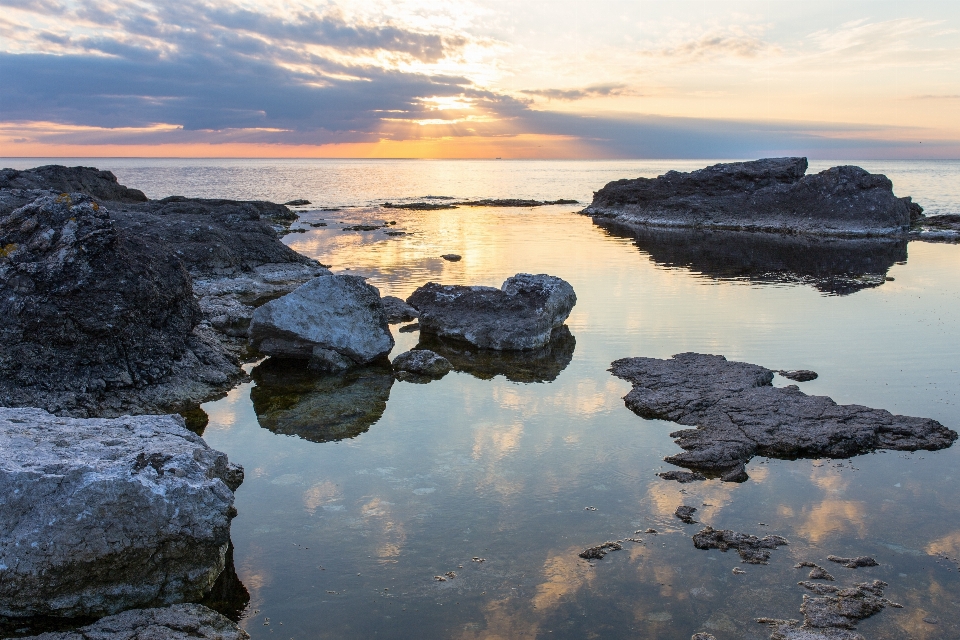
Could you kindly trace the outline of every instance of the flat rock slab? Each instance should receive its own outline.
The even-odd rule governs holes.
[[[528,350],[542,348],[550,341],[553,330],[562,326],[576,302],[576,295],[571,285],[560,278],[544,274],[517,274],[504,282],[500,289],[483,286],[444,285],[432,282],[418,288],[406,301],[420,312],[419,321],[422,333],[430,333],[443,338],[462,340],[482,349],[503,350]]]
[[[250,325],[250,344],[262,353],[268,355],[309,360],[321,370],[342,370],[357,365],[370,363],[388,354],[394,345],[387,318],[378,290],[361,277],[341,274],[315,278],[286,295],[270,301],[255,310]]]
[[[676,465],[720,475],[724,480],[746,480],[744,464],[756,455],[778,458],[817,457],[843,458],[879,449],[908,450],[936,450],[949,447],[959,435],[932,419],[894,415],[887,411],[856,405],[837,405],[830,397],[805,395],[795,385],[779,388],[771,386],[774,372],[758,365],[728,361],[722,356],[682,352],[669,359],[630,358],[614,361],[611,370],[616,376],[631,382],[633,389],[624,399],[626,406],[643,418],[667,420],[696,427],[670,434],[684,451],[664,459]]]
[[[884,175],[872,174],[855,165],[834,167],[814,175],[806,175],[807,158],[773,158],[749,162],[719,164],[688,173],[671,171],[654,179],[640,178],[611,182],[595,193],[592,203],[582,212],[589,215],[613,218],[624,223],[653,226],[785,232],[845,236],[902,235],[909,231],[911,220],[921,218],[922,209],[908,198],[894,196],[891,181]]]
[[[767,564],[770,556],[770,550],[789,544],[785,538],[775,535],[769,535],[762,538],[748,534],[741,533],[730,530],[716,530],[708,526],[693,536],[694,546],[701,550],[718,549],[724,552],[730,549],[736,549],[743,562],[753,564]]]
[[[103,618],[93,624],[76,630],[63,632],[50,632],[28,637],[24,640],[247,640],[250,636],[233,622],[217,612],[198,604],[180,604],[164,608],[140,609],[127,611]]]
[[[187,430],[180,416],[145,416],[98,419],[59,418],[39,409],[0,408],[0,533],[0,615],[11,617],[45,616],[72,617],[109,615],[128,608],[171,604],[201,597],[215,582],[225,565],[235,488],[242,482],[243,469],[229,463],[226,455],[209,447],[202,439]]]

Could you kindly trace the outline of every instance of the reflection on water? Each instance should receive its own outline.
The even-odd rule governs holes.
[[[253,369],[251,375],[256,383],[250,394],[254,410],[261,426],[275,433],[293,435],[315,442],[325,442],[352,438],[366,431],[382,417],[394,379],[392,370],[388,367],[370,367],[354,369],[342,374],[321,374],[308,371],[304,361],[270,358]]]
[[[234,563],[234,546],[231,541],[227,550],[225,567],[210,591],[206,594],[201,603],[210,608],[235,621],[240,621],[250,601],[250,594],[237,575]]]
[[[826,294],[843,295],[883,285],[890,267],[907,261],[907,241],[900,239],[840,239],[744,232],[645,228],[598,220],[597,224],[614,236],[633,239],[637,247],[657,264],[671,268],[683,268],[717,279],[736,279],[762,283],[807,284]]]
[[[684,640],[703,630],[722,640],[767,640],[771,630],[752,621],[758,617],[799,618],[806,572],[792,568],[803,560],[829,566],[826,555],[877,557],[880,567],[833,570],[839,586],[880,578],[890,584],[886,595],[906,608],[884,611],[857,626],[871,640],[960,638],[960,570],[936,554],[960,555],[960,446],[937,452],[885,452],[846,460],[751,460],[748,482],[734,485],[713,479],[684,485],[659,479],[677,425],[639,419],[622,404],[630,385],[607,373],[613,359],[634,356],[666,357],[685,351],[723,354],[729,359],[819,372],[803,391],[960,426],[960,251],[957,246],[912,244],[908,264],[902,247],[843,244],[757,246],[714,240],[644,239],[607,233],[568,206],[532,210],[376,211],[372,203],[431,194],[465,197],[582,197],[613,178],[695,168],[706,163],[434,163],[321,163],[319,171],[288,180],[243,183],[281,191],[266,196],[363,207],[307,214],[330,224],[285,237],[289,244],[341,270],[366,276],[383,294],[404,297],[428,280],[496,286],[517,272],[550,273],[571,282],[579,300],[568,321],[570,336],[551,343],[556,350],[531,363],[455,345],[431,344],[426,336],[395,331],[395,355],[419,345],[443,353],[458,370],[426,385],[394,383],[390,369],[329,378],[267,360],[254,373],[254,381],[203,407],[210,419],[203,438],[247,469],[232,528],[238,574],[252,597],[241,623],[256,640],[271,638],[657,639]],[[790,541],[764,566],[742,565],[736,553],[696,550],[690,536],[705,525],[757,535],[782,535]],[[354,223],[390,219],[410,235],[391,237],[380,231],[340,232],[339,221]],[[592,564],[577,557],[581,549],[619,539],[625,547]],[[918,163],[912,188],[897,191],[928,204],[921,186],[935,179]],[[960,175],[959,162],[937,196],[949,209]],[[695,506],[701,524],[684,525],[672,515],[678,505]],[[463,255],[459,263],[440,259],[445,252]]]
[[[500,351],[477,348],[469,343],[445,339],[435,335],[422,333],[417,348],[432,350],[450,361],[455,371],[465,372],[479,379],[488,380],[502,374],[507,380],[524,383],[553,381],[571,362],[576,346],[576,340],[567,326],[563,325],[554,330],[549,343],[540,349],[521,351]]]

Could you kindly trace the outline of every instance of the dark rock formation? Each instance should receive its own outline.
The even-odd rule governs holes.
[[[794,566],[797,568],[802,568],[807,567],[811,568],[808,577],[811,580],[824,580],[835,581],[835,578],[822,567],[812,562],[803,561]]]
[[[663,479],[667,480],[676,481],[682,484],[697,481],[703,481],[707,479],[704,475],[697,472],[679,471],[672,470],[670,471],[657,473],[656,475]]]
[[[828,558],[829,561],[840,564],[845,567],[853,569],[863,567],[868,567],[879,566],[879,564],[874,558],[866,556],[860,556],[852,558],[839,557],[831,554]]]
[[[416,349],[399,354],[392,362],[395,371],[412,373],[433,378],[441,378],[452,370],[452,365],[447,359],[430,350],[423,350]]]
[[[389,324],[395,324],[403,322],[408,322],[417,318],[419,314],[418,311],[409,305],[403,299],[393,296],[383,296],[382,301],[383,307]]]
[[[785,538],[775,535],[769,535],[762,538],[729,530],[716,530],[708,526],[693,536],[695,548],[704,550],[717,549],[725,552],[729,549],[736,549],[743,562],[753,564],[767,564],[770,556],[770,550],[774,550],[781,546],[789,544]]]
[[[815,372],[810,370],[780,370],[776,373],[786,378],[799,382],[811,381],[817,379],[819,375]]]
[[[442,259],[452,262],[459,262],[463,257],[458,254],[454,254],[445,254],[441,255]]]
[[[689,506],[681,505],[675,511],[675,517],[687,524],[693,524],[698,522],[693,517],[697,510],[697,508]]]
[[[517,274],[504,282],[501,288],[477,286],[443,285],[432,282],[418,288],[406,301],[420,312],[419,321],[422,333],[431,333],[444,338],[452,338],[465,341],[479,348],[499,350],[527,350],[541,348],[550,341],[553,330],[563,325],[576,302],[576,296],[570,284],[557,277],[546,275]]]
[[[109,615],[128,608],[171,604],[201,597],[215,582],[225,566],[235,490],[243,480],[243,469],[229,463],[226,455],[209,447],[201,438],[186,430],[180,416],[145,416],[104,419],[58,418],[42,410],[0,408],[0,496],[0,615],[15,618],[34,616],[80,617]]]
[[[582,212],[589,215],[614,218],[623,223],[654,226],[766,231],[850,236],[903,234],[908,230],[912,219],[920,217],[922,209],[908,198],[898,198],[893,193],[891,181],[886,176],[871,174],[855,166],[834,167],[815,175],[806,176],[807,162],[806,158],[778,158],[716,165],[688,173],[671,171],[655,179],[639,178],[611,182],[594,194],[593,203]]]
[[[614,361],[611,370],[615,375],[632,383],[634,389],[624,398],[626,406],[643,418],[661,419],[697,427],[670,434],[685,452],[666,458],[669,463],[722,475],[725,480],[745,479],[743,465],[756,455],[778,458],[817,457],[847,457],[879,449],[912,450],[935,450],[948,447],[958,438],[957,433],[930,419],[902,416],[858,405],[838,405],[826,396],[807,396],[794,385],[778,388],[771,386],[773,371],[757,365],[727,361],[723,356],[683,353],[669,359],[631,358]]]
[[[821,236],[762,233],[748,233],[707,229],[663,228],[620,224],[605,218],[594,218],[595,222],[609,234],[618,237],[632,238],[636,246],[657,264],[670,268],[686,269],[716,280],[747,281],[760,284],[794,284],[811,286],[827,295],[846,295],[882,285],[891,266],[907,261],[907,240],[903,238],[836,238]]]
[[[383,208],[402,209],[420,211],[445,210],[459,208],[459,206],[479,207],[498,207],[503,208],[536,207],[550,205],[580,204],[577,200],[562,199],[551,201],[542,201],[527,199],[480,199],[478,200],[447,202],[438,203],[434,202],[426,202],[396,203],[386,202],[382,204]]]
[[[166,608],[136,609],[103,618],[95,623],[72,631],[44,633],[24,640],[237,640],[248,640],[250,636],[232,621],[217,612],[198,604],[178,604]]]
[[[960,214],[940,214],[942,215],[922,216],[915,219],[911,238],[936,242],[960,242]]]
[[[257,308],[251,321],[249,331],[251,347],[266,355],[308,360],[311,367],[319,371],[341,371],[354,366],[368,364],[386,356],[394,346],[393,340],[378,290],[359,276],[343,275],[332,275],[315,278],[288,294],[268,302]]]
[[[571,362],[576,346],[576,339],[565,325],[553,330],[548,344],[538,349],[522,351],[499,351],[477,348],[467,342],[444,339],[431,334],[422,333],[416,349],[428,349],[446,358],[452,365],[455,371],[467,373],[477,378],[488,380],[500,375],[513,382],[530,383],[554,381]]]
[[[11,406],[41,406],[57,413],[72,415],[112,415],[167,407],[200,399],[228,385],[241,374],[236,361],[226,353],[210,331],[198,326],[202,315],[193,294],[190,277],[171,248],[149,237],[124,232],[98,203],[84,194],[44,195],[0,219],[0,393],[0,404]]]
[[[898,608],[903,606],[884,598],[884,590],[889,584],[875,579],[872,583],[859,583],[852,587],[845,588],[818,583],[802,582],[798,584],[822,597],[812,597],[805,594],[800,610],[804,617],[803,624],[795,620],[783,620],[768,618],[758,618],[757,622],[770,625],[774,630],[770,640],[865,640],[861,634],[852,632],[858,622],[874,615],[888,606]]]
[[[295,199],[284,203],[285,206],[306,206],[312,204],[311,201],[304,199]]]
[[[591,560],[596,560],[603,559],[608,552],[618,550],[622,550],[622,544],[618,542],[611,542],[609,541],[596,546],[588,548],[578,554],[580,558]]]
[[[335,441],[355,437],[368,430],[383,414],[395,379],[391,367],[355,368],[341,375],[312,373],[300,361],[271,358],[253,369],[251,374],[257,385],[251,390],[251,400],[261,426],[276,433],[294,435],[313,442]]]
[[[112,172],[99,170],[91,167],[67,167],[59,165],[48,165],[26,170],[0,169],[0,190],[51,190],[58,194],[80,192],[88,195],[97,200],[132,203],[147,202],[148,199],[143,192],[120,185]]]

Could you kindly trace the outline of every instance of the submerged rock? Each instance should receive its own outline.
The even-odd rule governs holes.
[[[368,364],[387,355],[394,345],[378,290],[359,276],[345,275],[319,276],[281,298],[270,301],[256,309],[251,320],[249,335],[252,347],[266,355],[309,360],[312,367],[322,371],[340,371],[352,366]]]
[[[868,567],[879,566],[879,564],[874,558],[866,556],[862,556],[851,558],[840,557],[833,555],[828,556],[829,561],[840,564],[845,567],[853,569],[863,567]]]
[[[796,564],[794,568],[802,568],[807,567],[811,568],[808,577],[811,580],[822,580],[835,581],[835,578],[822,567],[812,562],[803,561]]]
[[[659,477],[666,480],[676,481],[682,484],[697,481],[703,481],[707,479],[704,475],[697,472],[679,471],[672,470],[665,472],[660,472],[656,474]]]
[[[452,370],[452,365],[447,359],[430,350],[423,350],[415,349],[398,355],[392,363],[395,371],[402,371],[434,378],[441,378]]]
[[[675,511],[675,517],[687,524],[693,524],[698,522],[693,517],[697,510],[698,509],[694,507],[681,505]]]
[[[804,617],[803,621],[760,618],[756,621],[775,628],[770,640],[864,640],[862,635],[852,632],[858,622],[874,615],[887,607],[902,608],[899,604],[892,602],[884,597],[884,589],[889,585],[879,579],[869,583],[859,583],[852,587],[844,588],[820,583],[800,582],[801,586],[822,597],[804,596],[800,610]]]
[[[576,339],[565,325],[553,330],[548,344],[538,349],[519,351],[497,351],[477,348],[463,341],[443,339],[431,334],[422,333],[416,349],[428,349],[437,353],[449,361],[455,371],[464,372],[480,379],[488,380],[500,375],[513,382],[531,383],[554,381],[571,362],[576,346]]]
[[[609,541],[596,546],[588,548],[578,554],[580,558],[591,560],[596,560],[603,559],[608,552],[618,550],[622,550],[622,544],[618,542],[611,542]]]
[[[418,311],[406,303],[403,299],[393,296],[383,296],[382,302],[388,323],[393,324],[408,322],[417,318],[419,314]]]
[[[358,367],[341,374],[320,374],[309,371],[302,361],[271,358],[254,368],[251,375],[257,385],[251,389],[251,400],[261,426],[276,433],[294,435],[313,442],[326,442],[352,438],[368,430],[383,415],[395,378],[390,366]]]
[[[784,538],[777,535],[769,535],[762,538],[729,530],[716,530],[709,526],[705,528],[693,536],[695,548],[704,550],[717,549],[725,552],[729,549],[736,549],[743,562],[753,564],[767,564],[770,556],[770,551],[790,543]]]
[[[595,218],[594,222],[610,235],[634,239],[636,247],[658,265],[676,269],[686,269],[716,280],[746,281],[759,284],[790,284],[810,286],[827,295],[848,295],[885,284],[890,267],[907,261],[907,238],[842,238],[774,233],[747,233],[709,229],[665,228],[621,224],[607,218]]]
[[[215,582],[225,566],[235,490],[243,480],[243,470],[185,428],[180,416],[145,416],[104,419],[58,418],[42,410],[0,408],[0,496],[0,615],[15,618],[33,616],[79,617],[108,615],[128,608],[170,604],[200,598]]]
[[[459,262],[463,257],[458,254],[454,254],[445,254],[441,255],[442,259],[452,262]]]
[[[676,465],[722,475],[723,479],[737,481],[747,478],[743,465],[756,455],[778,458],[815,457],[847,457],[879,449],[912,450],[935,450],[949,447],[958,437],[957,433],[930,419],[901,416],[858,405],[838,405],[826,396],[807,396],[794,385],[778,388],[771,386],[773,371],[757,365],[727,361],[723,356],[683,353],[669,359],[631,358],[614,361],[611,371],[617,376],[632,383],[634,389],[624,398],[626,406],[643,418],[667,420],[697,427],[671,433],[684,452],[664,459]]]
[[[72,631],[44,633],[36,636],[29,636],[26,640],[247,640],[250,636],[235,623],[219,613],[199,604],[177,604],[170,607],[132,610],[103,618],[93,624]]]
[[[595,193],[592,203],[582,212],[588,215],[614,218],[621,223],[668,227],[709,228],[851,236],[904,234],[923,210],[908,197],[899,198],[894,195],[891,182],[885,175],[873,174],[854,166],[834,167],[814,175],[806,175],[807,158],[774,158],[747,162],[719,164],[688,173],[670,171],[654,179],[638,178],[611,182]]]
[[[576,302],[576,296],[570,284],[557,277],[546,275],[517,274],[504,282],[500,289],[481,286],[442,285],[432,282],[418,288],[406,301],[420,312],[419,320],[422,332],[465,341],[479,348],[498,350],[527,350],[541,348],[550,341],[554,329],[562,326]]]
[[[819,375],[815,372],[810,370],[780,370],[776,373],[786,378],[799,382],[811,381],[817,379]]]

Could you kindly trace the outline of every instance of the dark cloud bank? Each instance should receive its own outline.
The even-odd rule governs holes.
[[[837,156],[898,148],[897,142],[850,140],[810,132],[809,126],[643,116],[606,115],[590,117],[532,109],[526,101],[480,89],[463,77],[409,73],[357,62],[363,54],[382,53],[401,59],[433,62],[457,54],[466,42],[462,37],[412,31],[394,26],[350,24],[338,13],[302,13],[280,18],[252,12],[179,3],[155,6],[155,12],[102,15],[94,3],[70,9],[49,0],[0,0],[0,5],[17,6],[103,24],[105,33],[122,35],[93,37],[46,33],[36,35],[67,53],[49,54],[0,54],[0,117],[7,122],[41,121],[108,128],[138,128],[160,123],[182,126],[177,132],[66,132],[51,135],[43,140],[67,144],[193,142],[251,142],[289,144],[365,142],[409,134],[416,127],[398,128],[395,123],[450,117],[424,103],[423,98],[461,96],[472,101],[480,113],[495,117],[495,123],[458,131],[461,135],[515,132],[576,136],[613,157],[748,157],[794,153]],[[527,93],[561,101],[620,94],[628,87],[610,83],[572,90],[532,90]],[[327,54],[310,53],[305,45],[320,45]]]

